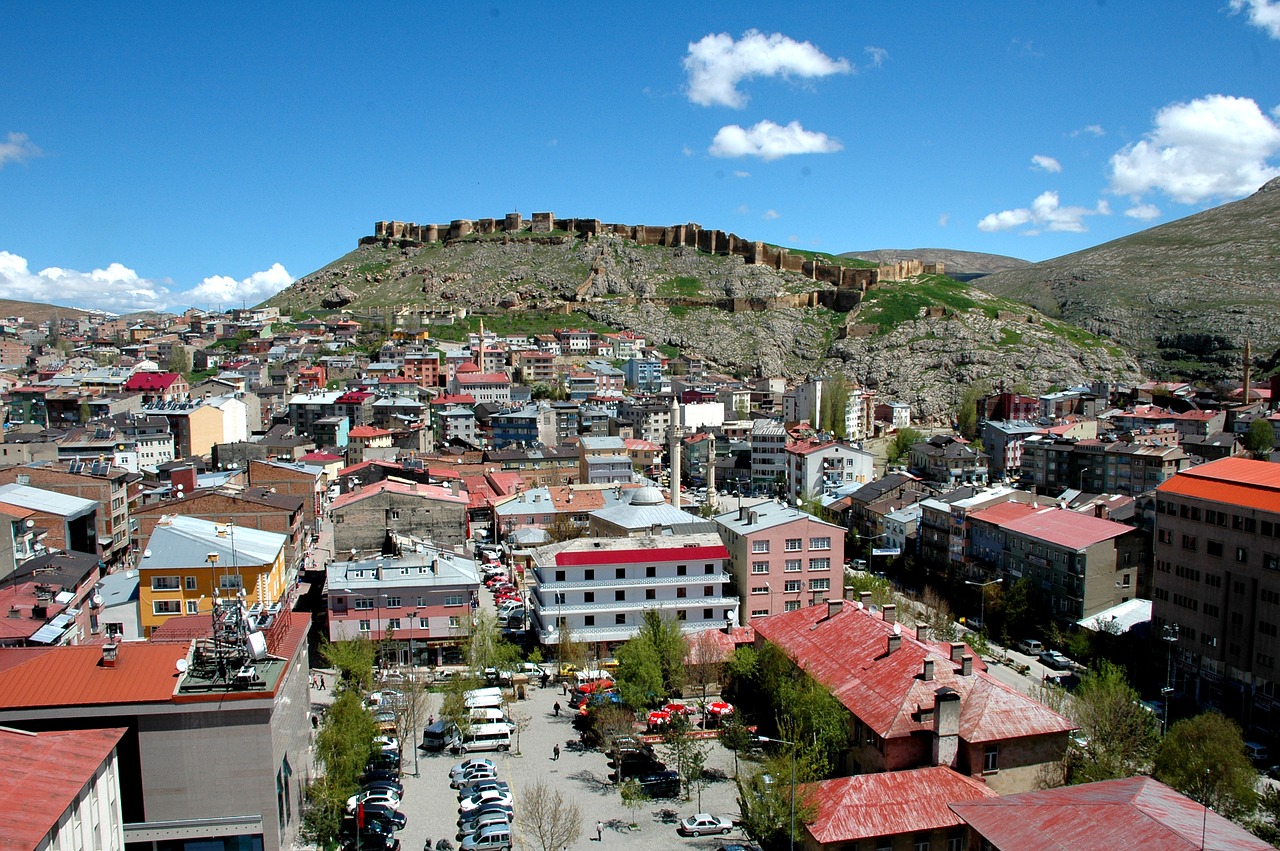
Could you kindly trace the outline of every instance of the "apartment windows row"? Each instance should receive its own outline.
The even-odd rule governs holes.
[[[372,625],[371,620],[361,618],[358,622],[358,630],[363,633],[371,633]],[[396,630],[403,628],[401,619],[393,618],[386,622],[385,629]],[[461,616],[449,616],[448,621],[449,629],[456,629],[461,628]],[[416,628],[426,630],[430,628],[428,618],[417,618]],[[413,619],[409,619],[410,627],[414,626]]]
[[[191,576],[182,577],[176,576],[156,576],[151,578],[151,590],[160,592],[184,590],[189,591],[198,591],[198,582],[197,577]],[[243,586],[242,576],[238,574],[224,574],[219,577],[219,588],[223,590],[240,590]]]
[[[822,557],[808,559],[808,570],[816,572],[831,570],[831,558]],[[784,564],[784,573],[799,572],[803,570],[803,559],[785,559]],[[769,562],[754,561],[751,566],[751,574],[765,574],[769,572]]]
[[[352,608],[358,610],[371,610],[375,608],[402,608],[402,598],[398,596],[387,596],[379,607],[377,598],[365,597],[353,597]],[[443,603],[444,607],[461,606],[466,605],[466,594],[450,594],[444,596]],[[428,606],[426,597],[418,596],[416,600],[416,607],[420,608]]]
[[[808,591],[830,591],[830,579],[825,578],[808,580]],[[798,593],[804,589],[804,580],[787,580],[784,585],[784,593]],[[757,595],[768,594],[771,590],[769,586],[752,586],[751,593]]]
[[[580,581],[597,581],[596,569],[589,568],[583,570],[583,575]],[[555,570],[553,574],[555,582],[567,582],[567,570]],[[614,568],[614,579],[627,579],[627,568]],[[645,571],[645,578],[657,578],[657,566],[646,566]],[[680,564],[676,566],[676,576],[682,576],[689,575],[688,565]],[[704,575],[711,575],[715,573],[715,563],[705,563],[703,569]],[[767,562],[757,562],[753,564],[766,564],[766,571],[752,571],[755,572],[767,572]]]

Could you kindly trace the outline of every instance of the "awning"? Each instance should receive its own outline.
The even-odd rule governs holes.
[[[66,614],[60,614],[36,631],[31,637],[32,642],[43,644],[54,644],[64,635],[69,627],[74,623],[74,619]]]

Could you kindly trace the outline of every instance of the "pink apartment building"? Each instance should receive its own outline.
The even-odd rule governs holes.
[[[732,505],[734,509],[714,517],[730,555],[729,569],[742,602],[740,609],[743,624],[754,619],[824,603],[828,599],[841,599],[843,594],[844,528],[773,500],[726,500],[722,505]]]

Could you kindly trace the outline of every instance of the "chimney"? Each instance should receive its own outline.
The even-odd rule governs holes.
[[[1108,519],[1109,509],[1104,503],[1099,503],[1094,505],[1094,516],[1101,519]]]
[[[827,600],[827,614],[826,618],[829,619],[840,613],[843,606],[843,599],[839,599],[835,600]]]
[[[950,650],[950,660],[955,663],[960,663],[965,649],[965,644],[961,642],[952,642],[949,644]]]
[[[934,661],[930,659],[923,660],[922,669],[922,679],[927,682],[934,680]]]
[[[961,676],[971,676],[973,671],[973,656],[970,654],[966,654],[962,656],[961,663]]]
[[[872,592],[868,591],[861,591],[859,594],[859,601],[864,609],[869,609],[871,602]]]
[[[843,599],[851,601],[855,600],[854,599],[854,590],[852,586],[845,585],[847,586],[843,586]]]
[[[943,686],[935,691],[933,751],[933,765],[954,767],[958,751],[958,744],[960,721],[960,695],[952,689]]]
[[[107,643],[102,646],[101,666],[105,668],[115,668],[117,664],[119,644],[115,643]]]
[[[891,654],[899,648],[901,644],[901,634],[895,633],[888,636],[887,650],[887,654]]]
[[[886,604],[882,609],[883,618],[886,623],[892,624],[896,623],[896,605],[892,604]]]
[[[747,519],[747,508],[740,505],[738,511],[738,522],[745,522]]]
[[[928,628],[927,624],[920,622],[916,624],[916,640],[923,642],[927,640]]]

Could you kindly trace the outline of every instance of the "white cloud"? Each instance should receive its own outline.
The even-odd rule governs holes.
[[[1275,0],[1231,0],[1230,6],[1233,13],[1238,13],[1247,10],[1249,23],[1254,26],[1265,31],[1271,38],[1280,40],[1280,3]]]
[[[182,294],[191,303],[205,305],[222,305],[229,308],[244,304],[255,304],[272,296],[291,284],[294,279],[280,263],[275,263],[267,270],[254,273],[247,278],[238,281],[227,276],[213,276],[205,278],[201,284]]]
[[[1058,160],[1049,156],[1036,154],[1031,159],[1034,168],[1052,173],[1058,173],[1062,171],[1062,167]]]
[[[754,29],[747,31],[737,42],[727,33],[709,34],[697,42],[690,43],[683,64],[688,76],[687,96],[693,102],[704,106],[721,105],[737,108],[745,106],[747,97],[736,88],[740,81],[756,77],[815,78],[853,71],[851,64],[845,59],[831,59],[809,42],[799,42],[779,33],[766,35]]]
[[[31,142],[25,133],[9,132],[4,141],[0,142],[0,169],[8,162],[20,163],[32,158],[40,156],[42,152],[36,145]]]
[[[743,179],[751,177],[751,173],[743,170],[736,170],[732,173],[734,177]]]
[[[1105,135],[1105,130],[1101,125],[1095,124],[1091,124],[1079,129],[1071,131],[1070,136],[1074,138],[1083,135],[1090,135],[1100,137]]]
[[[749,213],[750,209],[748,205],[744,203],[740,205],[736,208],[736,212],[740,214],[744,214]]]
[[[1100,201],[1093,209],[1077,206],[1061,206],[1058,193],[1054,191],[1045,191],[1035,198],[1029,208],[1019,208],[988,214],[979,221],[978,228],[986,232],[994,232],[1013,229],[1026,225],[1034,225],[1036,229],[1027,231],[1027,235],[1035,235],[1044,230],[1052,232],[1083,232],[1087,230],[1083,222],[1084,217],[1091,215],[1109,215],[1111,211],[1106,201]]]
[[[1159,190],[1179,203],[1192,204],[1211,199],[1237,198],[1250,193],[1279,174],[1280,170],[1266,161],[1280,151],[1280,127],[1265,115],[1251,98],[1211,95],[1185,103],[1172,103],[1157,112],[1154,127],[1143,139],[1120,150],[1111,159],[1111,191],[1137,199],[1148,191]]]
[[[763,213],[762,218],[765,220],[775,220],[780,218],[780,214],[776,210],[772,209],[768,209]]]
[[[866,46],[863,51],[869,56],[869,66],[875,68],[880,68],[888,57],[887,50],[874,46]]]
[[[683,145],[681,151],[684,157],[689,157],[693,156],[694,152],[692,148],[687,145]]]
[[[948,212],[940,215],[937,220],[938,226],[942,228],[946,228],[949,224],[951,214]]]
[[[1158,218],[1161,214],[1161,210],[1156,206],[1152,204],[1138,204],[1124,211],[1124,215],[1141,221],[1150,221]]]
[[[186,291],[172,291],[165,281],[143,278],[134,270],[116,262],[87,273],[53,266],[34,273],[24,257],[0,250],[0,291],[8,298],[102,310],[114,313],[127,313],[146,310],[180,310],[190,306],[238,305],[241,300],[253,303],[261,301],[289,285],[293,279],[279,262],[238,282],[226,276],[211,276],[199,285]]]
[[[795,154],[832,153],[842,149],[842,144],[823,133],[805,130],[797,120],[783,127],[766,119],[749,128],[745,129],[737,125],[730,125],[720,128],[708,150],[713,156],[727,158],[746,156],[756,156],[767,161]]]

